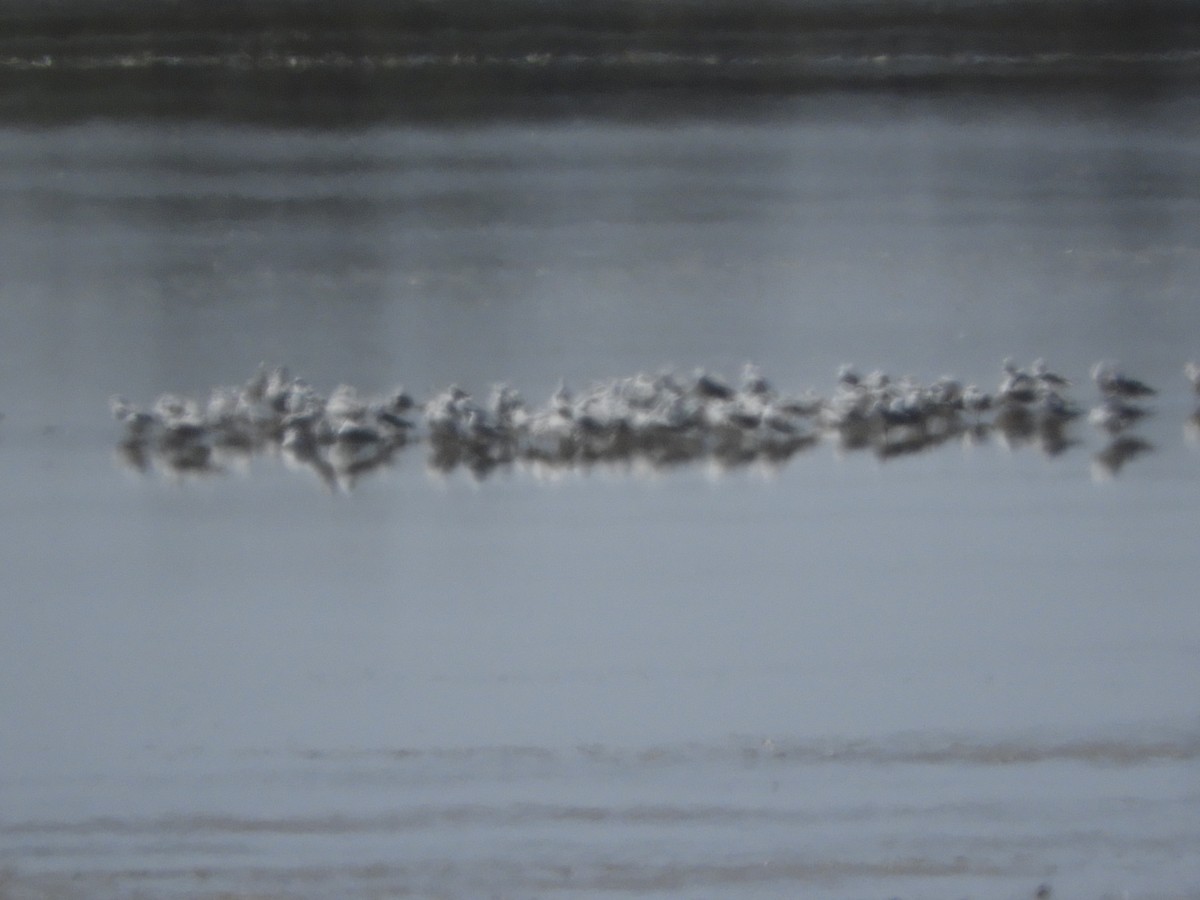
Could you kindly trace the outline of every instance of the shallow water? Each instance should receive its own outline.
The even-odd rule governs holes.
[[[0,896],[639,896],[1028,897],[1045,884],[1059,897],[1192,897],[1200,892],[1197,559],[1200,454],[1186,425],[1197,406],[1180,369],[1200,352],[1200,138],[1193,100],[1015,99],[881,94],[775,99],[756,116],[692,116],[660,124],[596,117],[335,130],[102,122],[0,128],[0,239],[7,251],[0,293],[0,558],[7,586],[0,614]],[[206,479],[135,473],[122,466],[107,401],[117,391],[138,402],[244,381],[262,360],[285,363],[325,392],[341,382],[380,392],[402,382],[423,395],[455,382],[478,394],[505,379],[540,403],[564,376],[574,385],[668,367],[736,372],[751,359],[786,389],[829,388],[842,361],[928,380],[949,373],[993,389],[1007,356],[1047,358],[1091,404],[1090,363],[1112,357],[1161,390],[1135,434],[1154,446],[1109,478],[1094,465],[1108,442],[1082,419],[1059,456],[993,439],[887,461],[820,443],[779,467],[567,470],[551,481],[518,467],[485,479],[429,474],[419,446],[335,496],[267,454]]]

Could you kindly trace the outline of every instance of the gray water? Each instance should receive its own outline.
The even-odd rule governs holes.
[[[780,100],[755,116],[691,116],[663,122],[583,117],[322,130],[98,121],[0,127],[0,572],[0,897],[1033,897],[1200,897],[1200,608],[1196,601],[1200,457],[1182,363],[1200,355],[1200,119],[1190,98],[1021,100],[859,93]],[[518,466],[483,480],[428,472],[419,446],[337,495],[266,454],[207,478],[130,471],[121,461],[108,396],[148,403],[163,390],[195,395],[246,380],[260,362],[285,363],[316,387],[433,392],[454,382],[479,395],[505,380],[539,403],[557,386],[698,365],[732,376],[753,360],[781,387],[827,391],[841,362],[929,381],[948,373],[993,389],[1004,357],[1046,357],[1091,405],[1090,364],[1111,357],[1160,390],[1135,434],[1153,447],[1114,474],[1096,464],[1108,441],[1082,419],[1058,456],[992,439],[886,461],[821,443],[776,467],[566,470],[550,481]]]

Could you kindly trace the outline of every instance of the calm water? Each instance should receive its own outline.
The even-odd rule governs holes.
[[[1200,897],[1200,615],[1196,599],[1200,462],[1183,362],[1200,354],[1200,116],[1191,97],[816,93],[760,100],[737,115],[578,115],[328,128],[111,118],[0,125],[0,570],[0,897],[1031,897],[1044,884],[1059,897]],[[1108,442],[1082,419],[1059,456],[989,440],[888,461],[821,443],[778,468],[568,471],[552,482],[518,468],[484,479],[428,474],[420,446],[338,495],[265,455],[220,476],[180,479],[123,467],[107,398],[118,391],[138,402],[244,381],[261,361],[286,363],[324,392],[343,382],[379,392],[403,383],[423,395],[455,382],[478,394],[504,379],[540,403],[563,377],[576,385],[666,367],[736,372],[753,359],[783,388],[828,390],[843,361],[927,380],[949,373],[993,389],[1007,356],[1047,358],[1091,405],[1090,363],[1112,357],[1161,390],[1135,434],[1154,447],[1108,478],[1094,464]]]

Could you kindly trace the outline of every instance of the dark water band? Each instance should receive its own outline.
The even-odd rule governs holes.
[[[187,118],[313,124],[597,112],[621,116],[691,110],[725,102],[843,90],[1093,90],[1144,95],[1200,83],[1200,8],[1193,4],[1103,2],[1017,3],[735,3],[730,0],[614,0],[585,4],[523,0],[487,4],[454,0],[391,3],[369,0],[332,4],[303,0],[205,4],[139,0],[122,3],[47,3],[19,0],[0,10],[0,118],[10,121],[59,121],[93,117]]]

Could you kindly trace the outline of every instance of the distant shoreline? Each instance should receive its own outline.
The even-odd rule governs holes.
[[[1200,7],[1183,3],[1068,1],[1058,3],[768,2],[749,6],[729,0],[612,0],[588,5],[532,0],[482,4],[458,0],[392,2],[353,0],[335,5],[311,0],[193,3],[141,0],[118,3],[45,3],[17,0],[0,12],[0,122],[53,123],[93,118],[345,123],[404,120],[471,120],[492,116],[555,116],[577,110],[618,117],[700,109],[715,103],[839,91],[949,91],[1171,93],[1200,84]]]
[[[12,67],[0,80],[0,124],[50,126],[97,120],[144,122],[183,121],[325,128],[399,123],[449,124],[495,120],[541,120],[591,118],[630,121],[701,117],[755,117],[802,98],[847,94],[893,96],[963,96],[1080,102],[1094,100],[1137,108],[1154,99],[1189,96],[1200,83],[1200,54],[1185,60],[1068,59],[1049,64],[1031,60],[940,67],[927,60],[880,60],[855,66],[654,60],[610,66],[600,62],[441,61],[411,66],[382,67],[364,59],[337,58],[287,64],[275,57],[226,60],[147,61],[105,66],[74,66],[52,59],[43,66]]]

